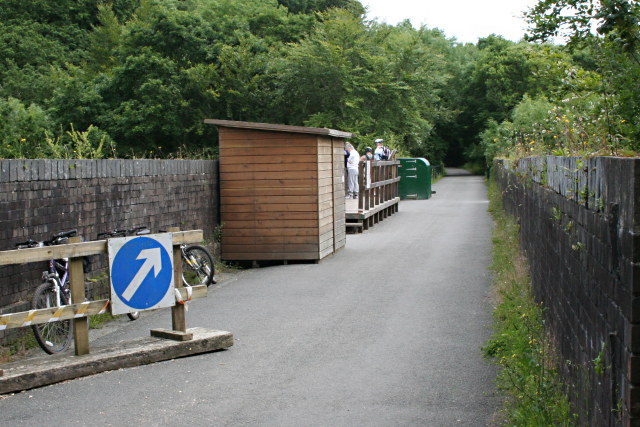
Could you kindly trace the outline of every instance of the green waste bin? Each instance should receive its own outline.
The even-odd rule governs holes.
[[[399,189],[401,199],[416,199],[421,200],[430,198],[432,194],[431,186],[432,184],[432,167],[427,159],[423,158],[400,158],[399,173],[400,178]]]

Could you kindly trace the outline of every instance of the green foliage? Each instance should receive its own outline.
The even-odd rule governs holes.
[[[102,314],[93,315],[89,317],[89,329],[100,329],[107,325],[110,322],[116,319],[116,317],[107,312]]]
[[[576,416],[572,412],[556,367],[559,360],[555,357],[551,342],[544,329],[543,312],[542,306],[536,303],[531,295],[530,282],[525,261],[521,256],[518,235],[518,227],[514,219],[506,215],[501,204],[501,193],[496,183],[491,181],[489,186],[490,200],[490,209],[496,225],[493,236],[493,260],[491,268],[494,274],[494,287],[498,295],[499,301],[494,312],[494,333],[483,348],[484,354],[496,362],[500,368],[497,379],[497,385],[505,394],[503,413],[505,425],[522,426],[576,426]]]
[[[604,99],[605,114],[613,116],[606,122],[607,131],[601,135],[613,148],[640,150],[640,87],[635,83],[640,76],[640,55],[638,50],[640,46],[640,3],[632,0],[605,0],[595,3],[589,0],[542,0],[526,14],[531,27],[531,40],[545,40],[557,36],[563,36],[569,41],[569,45],[579,55],[590,52],[589,62],[602,78],[601,84],[593,91]],[[597,34],[593,33],[593,28],[597,28]]]
[[[383,137],[390,147],[414,156],[425,156],[435,163],[442,161],[444,149],[432,141],[434,121],[444,113],[439,105],[439,90],[447,79],[444,71],[446,66],[438,51],[429,44],[435,36],[423,29],[416,30],[408,26],[391,27],[376,25],[369,27],[359,18],[345,12],[336,11],[326,14],[317,27],[315,33],[286,51],[281,60],[273,64],[277,94],[275,109],[281,116],[275,120],[289,123],[349,130],[358,134],[355,142],[358,147],[371,146],[374,138]]]
[[[602,347],[595,359],[593,361],[594,372],[598,375],[604,375],[606,370],[611,367],[606,365],[605,361],[606,353],[607,346],[605,342],[602,342]]]
[[[13,156],[52,155],[42,131],[66,140],[79,129],[99,128],[107,140],[117,142],[118,156],[181,156],[188,152],[215,156],[216,129],[203,123],[204,117],[338,128],[356,133],[355,144],[360,150],[380,136],[403,156],[426,157],[433,163],[482,165],[497,155],[586,152],[621,153],[640,148],[640,100],[636,83],[640,77],[637,44],[638,4],[619,0],[604,0],[599,8],[589,9],[585,0],[544,0],[528,13],[540,39],[550,35],[563,20],[575,19],[575,29],[591,20],[599,21],[600,39],[579,31],[582,43],[572,43],[573,49],[543,44],[513,43],[495,35],[464,46],[435,29],[413,28],[408,21],[392,26],[365,19],[363,5],[355,0],[263,0],[247,2],[232,0],[83,0],[37,1],[0,0],[0,100],[17,99],[33,117],[31,127],[18,131],[19,122],[7,126],[15,130],[2,138],[15,142],[16,134],[29,134],[25,148],[11,145]],[[578,6],[578,17],[548,16],[545,11],[565,10],[570,5]],[[35,121],[43,123],[37,133],[33,128]]]
[[[35,104],[25,106],[20,100],[11,97],[4,99],[0,99],[0,158],[36,158],[41,157],[45,150],[45,133],[50,129],[52,124],[50,119],[41,107]]]
[[[22,328],[23,330],[13,338],[5,338],[6,344],[0,347],[0,363],[12,362],[21,358],[31,349],[38,347],[38,344],[32,332],[26,328]]]
[[[116,141],[139,152],[154,150],[166,141],[172,150],[182,143],[185,136],[184,109],[188,105],[182,94],[184,80],[176,63],[144,47],[138,54],[129,56],[123,65],[114,68],[113,73],[107,81],[102,96],[107,105],[98,118],[97,122],[103,125]]]
[[[99,25],[92,26],[92,30],[89,34],[89,45],[88,52],[90,59],[88,64],[91,69],[97,71],[111,69],[116,63],[117,58],[115,57],[116,50],[122,43],[123,32],[124,28],[120,23],[112,7],[103,4],[98,6],[98,17]]]
[[[546,46],[538,46],[525,43],[514,43],[497,36],[491,36],[479,41],[477,48],[468,46],[458,47],[456,61],[464,61],[455,68],[455,75],[448,88],[448,93],[453,92],[455,96],[451,100],[451,109],[458,112],[453,120],[445,122],[446,128],[439,132],[444,138],[449,140],[449,151],[447,157],[450,162],[463,162],[462,153],[466,154],[465,158],[482,162],[484,151],[479,145],[482,132],[508,119],[513,109],[527,95],[534,97],[556,91],[562,77],[561,72],[557,72],[559,63],[557,50]]]
[[[293,13],[308,13],[325,11],[331,8],[338,8],[347,9],[358,16],[364,14],[364,8],[358,1],[352,0],[278,0],[278,3],[288,8]]]
[[[0,97],[12,96],[28,103],[34,102],[46,107],[46,100],[55,88],[49,78],[52,71],[70,64],[81,65],[86,59],[89,45],[89,31],[93,25],[97,24],[98,9],[96,0],[44,0],[38,1],[0,0]],[[134,0],[112,0],[113,9],[123,16],[127,16],[134,5]]]
[[[219,223],[221,224],[215,226],[213,236],[215,242],[220,243],[222,242],[222,238],[223,232],[224,223]]]
[[[481,133],[482,144],[486,161],[490,165],[496,156],[503,155],[514,149],[519,149],[524,155],[528,155],[541,145],[554,145],[552,136],[545,127],[549,113],[553,109],[553,105],[544,98],[532,99],[526,94],[523,99],[512,111],[512,121],[506,120],[499,124],[492,120],[488,124],[487,129]]]
[[[451,45],[440,32],[413,28],[407,23],[395,27],[362,21],[363,7],[355,0],[331,0],[238,2],[229,0],[150,1],[119,1],[108,3],[81,2],[71,8],[78,16],[69,17],[51,1],[44,1],[40,13],[49,17],[56,30],[46,32],[41,21],[14,1],[2,25],[20,23],[21,27],[5,34],[26,45],[17,51],[6,51],[0,92],[41,106],[51,119],[49,130],[54,129],[66,140],[72,124],[77,130],[97,126],[117,143],[119,156],[168,156],[187,151],[200,152],[215,141],[215,128],[202,124],[205,117],[330,127],[356,132],[356,144],[369,146],[374,138],[383,137],[402,154],[428,157],[433,163],[441,163],[448,142],[432,133],[436,122],[448,116],[448,108],[441,105],[440,92],[448,80],[446,54]]]
[[[52,138],[47,135],[45,139],[50,153],[49,157],[61,159],[97,159],[106,158],[115,153],[115,146],[109,135],[90,124],[88,129],[83,132],[75,130],[72,125],[70,131],[66,131],[66,135]]]
[[[511,120],[506,120],[501,123],[489,122],[486,130],[480,133],[485,156],[489,165],[496,156],[503,156],[518,158],[527,156],[552,154],[557,155],[616,155],[621,153],[624,147],[629,147],[628,140],[618,133],[613,135],[609,132],[612,126],[624,124],[624,120],[607,110],[606,99],[594,92],[584,92],[563,99],[561,103],[553,104],[543,97],[532,99],[527,96],[512,110]]]
[[[531,33],[530,40],[546,40],[552,37],[561,36],[568,38],[571,43],[578,43],[591,39],[594,35],[592,30],[595,25],[599,34],[615,38],[625,50],[631,51],[637,48],[639,28],[640,4],[634,0],[603,0],[594,5],[593,0],[541,0],[525,14],[531,26]]]
[[[0,99],[0,158],[62,158],[67,159],[102,158],[113,156],[115,151],[114,143],[107,133],[90,124],[86,131],[76,131],[71,123],[69,131],[62,132],[56,137],[51,137],[54,127],[49,117],[42,108],[34,104],[27,107],[21,102],[13,97],[5,99]]]

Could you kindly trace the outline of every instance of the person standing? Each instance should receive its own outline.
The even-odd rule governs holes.
[[[351,198],[358,199],[359,186],[358,182],[359,168],[360,157],[358,153],[355,149],[350,143],[345,143],[345,149],[349,152],[349,156],[347,160],[347,175],[348,189],[347,198]]]
[[[373,160],[373,151],[371,147],[366,147],[365,150],[365,154],[361,156],[360,160],[363,161]]]
[[[383,139],[375,139],[376,147],[374,154],[374,159],[377,160],[388,160],[388,156],[386,152]]]

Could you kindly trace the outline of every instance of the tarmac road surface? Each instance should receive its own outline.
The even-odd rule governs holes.
[[[500,403],[493,382],[496,370],[482,358],[480,347],[490,333],[489,273],[491,220],[487,210],[486,188],[482,177],[452,175],[433,185],[438,194],[426,201],[401,201],[400,211],[362,234],[348,235],[346,248],[318,264],[302,264],[253,269],[235,273],[211,288],[208,299],[193,301],[187,314],[187,325],[232,331],[236,343],[228,350],[91,376],[0,398],[0,425],[102,425],[287,426],[483,426],[490,423]],[[150,328],[171,326],[169,310],[143,313],[137,322],[116,322],[91,339],[94,345],[147,336]]]

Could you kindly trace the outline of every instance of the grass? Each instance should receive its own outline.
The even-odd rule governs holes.
[[[107,312],[90,316],[89,317],[89,329],[100,329],[102,328],[117,317]]]
[[[498,389],[504,393],[504,404],[501,412],[503,424],[511,426],[576,426],[576,417],[572,411],[556,368],[558,361],[550,339],[544,328],[543,307],[535,301],[531,293],[531,283],[526,260],[522,254],[520,247],[518,226],[513,218],[505,213],[502,204],[500,190],[492,179],[489,184],[490,211],[494,220],[492,272],[494,277],[493,289],[496,307],[494,311],[494,333],[482,349],[486,357],[490,358],[500,367],[496,382]]]
[[[28,332],[20,335],[5,346],[0,346],[0,364],[9,362],[26,354],[29,350],[38,346],[38,345],[33,334],[29,328]]]

